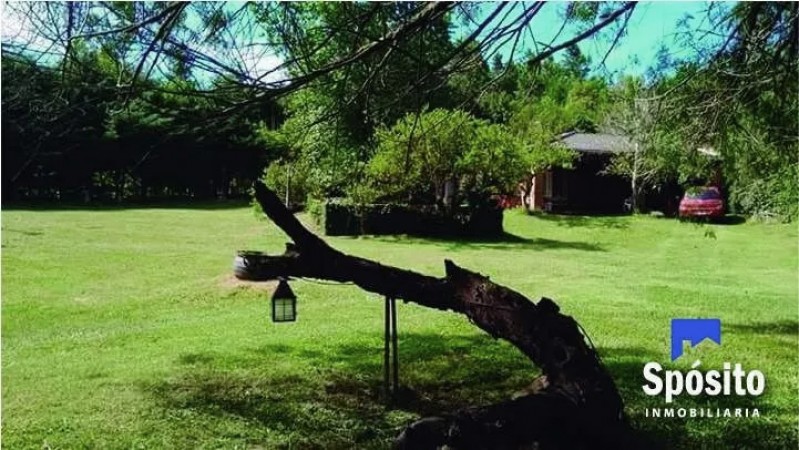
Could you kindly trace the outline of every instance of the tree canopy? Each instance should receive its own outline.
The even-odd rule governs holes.
[[[713,167],[695,151],[699,146],[717,150],[730,202],[736,211],[767,216],[796,217],[797,189],[797,5],[772,3],[709,6],[706,18],[720,38],[711,41],[698,39],[705,30],[684,29],[682,33],[694,52],[680,60],[665,54],[656,70],[638,79],[611,79],[594,70],[603,61],[592,61],[581,52],[579,42],[609,30],[612,45],[622,38],[635,3],[562,4],[565,36],[536,50],[516,51],[545,6],[542,2],[506,4],[416,3],[92,3],[15,3],[11,15],[22,24],[19,35],[3,41],[3,184],[6,198],[149,198],[161,196],[211,197],[242,194],[265,167],[267,180],[296,203],[335,196],[410,201],[441,199],[448,180],[463,201],[514,188],[513,176],[573,164],[576,156],[553,144],[563,131],[624,133],[639,145],[638,157],[618,156],[610,171],[638,180],[639,189],[651,189],[667,178],[686,186],[709,177]],[[446,161],[450,168],[424,166],[427,161]]]

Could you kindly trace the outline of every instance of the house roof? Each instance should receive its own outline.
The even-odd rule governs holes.
[[[587,133],[569,132],[560,135],[558,141],[565,145],[566,147],[578,152],[599,154],[608,153],[628,152],[633,150],[630,141],[624,136],[600,133]]]

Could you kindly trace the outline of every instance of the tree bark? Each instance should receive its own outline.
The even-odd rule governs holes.
[[[446,445],[455,448],[518,448],[538,443],[543,448],[620,448],[628,446],[629,431],[624,414],[622,400],[613,381],[592,345],[587,341],[576,321],[562,314],[554,301],[544,297],[536,304],[517,292],[492,282],[489,278],[458,266],[450,260],[445,261],[445,278],[428,276],[339,252],[309,231],[284,207],[278,196],[258,182],[255,186],[255,197],[266,215],[292,239],[283,255],[256,257],[249,270],[259,279],[295,276],[353,283],[365,290],[432,308],[465,314],[474,324],[494,337],[508,340],[542,370],[543,374],[536,382],[537,387],[532,394],[496,405],[459,411],[449,416],[424,419],[409,426],[396,440],[397,448],[435,448]]]

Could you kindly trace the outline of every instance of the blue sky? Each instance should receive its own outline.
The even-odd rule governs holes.
[[[692,56],[692,50],[681,44],[677,36],[679,22],[687,18],[690,28],[698,28],[704,25],[708,2],[677,2],[658,1],[654,2],[639,2],[628,24],[627,33],[621,39],[605,61],[605,68],[594,72],[608,75],[643,75],[655,62],[658,51],[663,45],[673,57],[684,58]],[[531,22],[534,39],[541,42],[550,42],[556,34],[563,21],[562,16],[566,3],[554,2],[546,5]],[[596,37],[579,43],[582,53],[590,57],[593,65],[599,65],[612,43],[615,33],[613,25]],[[527,35],[514,56],[519,59],[526,49],[532,49],[532,38]],[[567,26],[556,43],[574,36],[575,30]],[[510,55],[510,45],[506,45],[500,51],[505,59]]]
[[[654,2],[639,2],[628,25],[627,32],[606,59],[604,67],[597,67],[612,43],[619,20],[594,38],[582,42],[579,47],[591,60],[594,73],[615,78],[621,75],[643,75],[654,63],[659,49],[665,45],[671,55],[684,58],[691,56],[691,50],[680,43],[677,38],[678,24],[686,17],[693,17],[688,23],[690,28],[702,28],[708,2],[677,2],[658,1]],[[535,50],[534,41],[550,43],[562,24],[566,2],[550,2],[545,5],[532,21],[529,30],[525,30],[523,39],[514,57],[521,60],[526,50]],[[268,48],[249,46],[240,63],[247,67],[246,71],[255,74],[270,70],[280,63],[280,59]],[[30,40],[34,47],[48,48],[47,42],[37,42],[31,34],[31,26],[18,16],[8,15],[8,8],[3,8],[3,38]],[[565,28],[555,44],[573,36],[579,31],[572,25]],[[236,37],[245,41],[254,40],[258,37],[244,32]],[[479,15],[487,15],[495,5],[484,4]],[[510,52],[510,43],[499,51],[507,58]],[[524,5],[519,3],[508,5],[517,13]],[[456,27],[455,36],[462,36],[465,31]],[[237,9],[241,4],[229,3],[230,8]],[[562,51],[556,58],[563,56]],[[216,55],[223,58],[227,55]]]

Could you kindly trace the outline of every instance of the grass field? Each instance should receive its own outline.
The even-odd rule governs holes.
[[[399,408],[387,410],[380,399],[382,348],[382,299],[351,286],[333,286],[301,281],[291,284],[298,296],[299,321],[292,324],[270,324],[268,286],[241,285],[230,277],[235,249],[281,251],[285,237],[246,207],[202,209],[12,210],[2,212],[2,441],[4,448],[383,448],[407,422],[422,415],[503,400],[527,384],[538,371],[511,345],[490,339],[460,316],[399,304],[401,381],[412,392]],[[510,211],[505,220],[508,239],[495,242],[467,242],[396,237],[328,238],[333,245],[350,253],[441,276],[444,257],[476,270],[531,297],[550,296],[585,327],[617,381],[635,425],[645,437],[671,448],[797,448],[798,395],[797,226],[748,223],[704,226],[648,217],[533,217]],[[686,369],[698,358],[706,370],[728,361],[764,371],[767,381],[766,394],[757,398],[680,398],[675,406],[757,405],[762,416],[757,419],[655,419],[643,417],[643,408],[663,406],[662,398],[646,397],[641,389],[644,362],[669,363],[669,320],[674,317],[721,317],[723,346],[703,344],[673,364]]]

